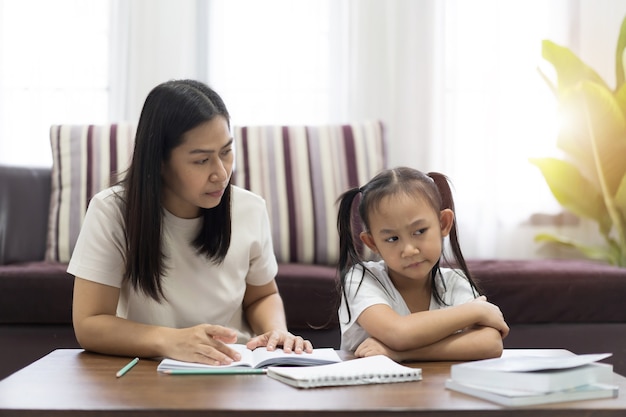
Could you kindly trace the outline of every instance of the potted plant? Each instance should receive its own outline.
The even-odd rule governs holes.
[[[626,46],[626,18],[622,21],[616,52],[616,85],[613,90],[594,70],[583,62],[569,49],[544,39],[542,46],[542,57],[556,69],[556,83],[554,83],[540,70],[541,74],[556,96],[562,123],[558,130],[557,146],[564,153],[564,158],[531,158],[530,162],[538,167],[557,201],[566,209],[579,217],[591,219],[596,223],[606,245],[592,246],[567,237],[544,233],[536,235],[535,241],[549,242],[575,248],[587,257],[620,266],[626,266],[626,88],[624,68],[624,50]]]

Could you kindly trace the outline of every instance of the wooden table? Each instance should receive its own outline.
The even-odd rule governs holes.
[[[195,376],[173,376],[157,373],[157,361],[142,360],[122,378],[116,378],[115,373],[128,362],[129,358],[116,357],[87,353],[79,349],[61,349],[53,352],[0,382],[0,416],[208,416],[313,416],[320,415],[329,416],[464,416],[468,417],[521,416],[559,416],[563,417],[592,416],[626,416],[626,378],[615,374],[615,382],[620,388],[620,396],[615,399],[581,401],[522,408],[503,408],[489,402],[446,390],[443,383],[449,375],[450,363],[417,363],[412,366],[423,368],[423,380],[418,382],[309,389],[297,389],[263,375]]]

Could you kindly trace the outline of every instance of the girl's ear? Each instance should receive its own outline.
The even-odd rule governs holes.
[[[442,238],[448,236],[453,225],[454,219],[454,212],[450,209],[445,209],[440,211],[440,222]]]
[[[359,236],[362,242],[371,250],[375,253],[378,253],[378,251],[375,243],[372,236],[369,232],[361,232]]]

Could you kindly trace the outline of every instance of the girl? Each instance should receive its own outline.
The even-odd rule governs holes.
[[[339,314],[342,336],[341,349],[352,351],[358,357],[380,354],[386,355],[397,361],[418,360],[467,360],[500,357],[503,348],[502,340],[508,333],[509,329],[498,307],[490,303],[482,296],[476,297],[478,290],[470,275],[458,242],[453,202],[447,178],[439,173],[424,174],[414,169],[401,167],[381,172],[364,186],[346,191],[339,199],[338,228],[340,239],[340,253],[339,268],[342,293]],[[359,254],[354,241],[352,206],[357,195],[361,196],[357,207],[365,230],[359,234],[361,241],[383,260],[364,262]],[[443,253],[443,241],[448,235],[455,262],[461,269],[440,268],[440,259]]]
[[[233,165],[233,140],[230,134],[229,114],[221,98],[205,84],[191,80],[168,81],[154,88],[147,97],[138,124],[132,161],[125,178],[121,183],[98,193],[91,201],[67,271],[75,276],[73,311],[73,322],[77,339],[85,349],[107,354],[148,357],[164,357],[211,364],[227,364],[241,358],[227,343],[247,343],[247,348],[283,346],[284,351],[311,352],[311,343],[288,332],[282,303],[274,278],[277,271],[265,203],[261,198],[230,183]]]

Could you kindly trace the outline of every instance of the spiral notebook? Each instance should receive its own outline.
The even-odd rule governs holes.
[[[414,381],[422,380],[422,372],[420,368],[413,368],[402,365],[383,355],[355,359],[333,364],[304,367],[293,367],[271,366],[267,368],[267,376],[287,384],[300,388],[309,388],[331,386],[391,383]]]

